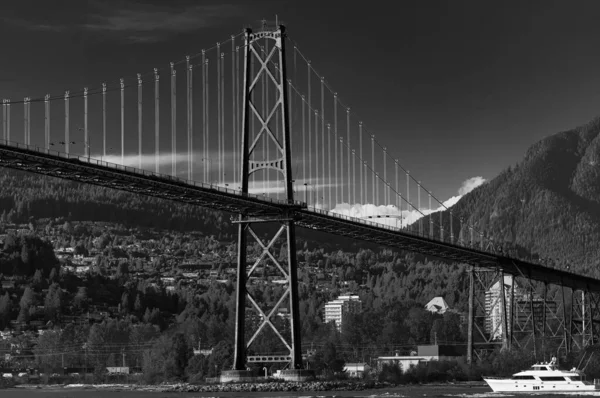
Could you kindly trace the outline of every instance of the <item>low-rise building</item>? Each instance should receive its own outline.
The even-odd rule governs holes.
[[[356,378],[362,378],[371,369],[369,365],[366,363],[346,363],[344,366],[344,370],[348,375],[349,377]]]
[[[384,365],[393,365],[399,367],[403,373],[409,370],[412,366],[416,366],[420,363],[432,361],[436,360],[440,361],[447,360],[455,360],[466,355],[466,345],[422,345],[417,347],[417,351],[408,356],[401,356],[397,353],[393,356],[384,356],[376,358],[377,364],[377,369],[381,370]]]

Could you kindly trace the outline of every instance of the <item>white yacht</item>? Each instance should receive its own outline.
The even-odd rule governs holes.
[[[483,377],[484,381],[491,387],[494,392],[564,392],[595,391],[600,390],[600,380],[596,380],[592,383],[587,381],[583,372],[574,368],[569,371],[561,370],[556,366],[556,358],[552,358],[552,362],[535,364],[530,369],[514,374],[511,378],[489,377]]]

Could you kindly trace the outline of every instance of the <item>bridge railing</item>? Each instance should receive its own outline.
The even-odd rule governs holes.
[[[221,192],[247,198],[253,198],[261,201],[268,202],[279,205],[285,204],[306,207],[306,203],[302,201],[289,201],[285,199],[278,199],[258,194],[242,193],[241,191],[209,183],[205,183],[181,178],[170,175],[123,165],[109,162],[99,159],[85,156],[70,154],[58,151],[25,144],[18,142],[0,139],[0,144],[11,147],[33,151],[40,153],[54,156],[69,160],[74,160],[92,165],[105,167],[116,170],[124,171],[140,175],[162,179],[198,187],[215,190]]]
[[[460,239],[453,242],[449,237],[442,239],[434,235],[433,236],[424,230],[421,232],[409,229],[405,227],[399,227],[387,225],[363,219],[363,218],[354,217],[314,207],[307,207],[307,210],[316,213],[334,217],[348,221],[362,224],[396,232],[401,232],[415,236],[439,242],[451,244],[467,248],[477,249],[477,248]]]

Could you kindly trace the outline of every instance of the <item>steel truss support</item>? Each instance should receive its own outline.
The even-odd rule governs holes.
[[[272,330],[289,352],[290,369],[302,369],[302,363],[298,305],[298,293],[295,228],[296,223],[293,211],[284,210],[281,214],[264,218],[251,218],[246,214],[240,214],[238,221],[238,261],[237,278],[235,348],[233,370],[242,371],[246,369],[247,355],[251,344],[266,330]],[[263,169],[266,173],[272,170],[282,174],[288,203],[293,203],[290,146],[289,115],[285,54],[285,28],[281,25],[271,30],[264,28],[254,34],[251,29],[245,29],[243,103],[242,114],[242,146],[241,179],[242,195],[248,193],[250,175]],[[272,309],[265,312],[247,287],[247,281],[260,265],[266,267],[274,265],[275,271],[283,277],[285,287],[282,294]],[[279,228],[270,241],[265,244],[253,229],[253,223],[278,222]],[[260,95],[261,81],[271,82],[275,89],[275,102],[266,107],[256,106],[262,102]],[[279,309],[287,301],[289,308],[289,329],[285,333],[276,327],[274,320]],[[246,339],[246,325],[251,315],[246,313],[247,300],[260,319],[258,326],[250,338]],[[263,252],[248,270],[247,266],[248,242],[252,238]],[[253,155],[259,154],[261,141],[275,149],[270,151],[272,158],[255,162]],[[279,238],[284,238],[287,258],[282,261],[281,254],[276,258],[272,252]],[[256,119],[260,130],[251,138],[250,127]],[[251,74],[251,61],[258,61],[258,68]],[[267,46],[267,41],[272,41],[275,45]],[[271,66],[276,63],[280,66],[277,69]],[[271,48],[263,53],[261,48]]]
[[[547,359],[553,356],[564,355],[569,351],[568,344],[568,334],[566,316],[566,304],[564,290],[564,286],[551,284],[533,280],[522,272],[518,267],[519,276],[515,278],[513,300],[514,315],[513,320],[513,344],[522,349],[531,349],[536,358]]]
[[[502,269],[479,268],[471,267],[469,271],[470,286],[469,291],[469,313],[468,360],[481,359],[486,352],[500,347],[504,349],[513,347],[519,349],[531,350],[535,356],[544,359],[559,355],[564,356],[569,350],[569,335],[580,336],[574,344],[582,345],[581,341],[591,343],[593,319],[600,319],[600,297],[591,297],[586,301],[580,292],[573,296],[573,304],[579,296],[583,302],[574,304],[572,312],[575,316],[571,326],[576,332],[570,334],[567,326],[565,293],[564,287],[532,280],[518,269],[519,275],[504,274]]]
[[[570,345],[569,349],[577,351],[585,348],[598,342],[599,338],[600,310],[600,293],[582,290],[573,290],[571,296],[571,306],[570,339]]]
[[[468,270],[470,283],[469,289],[468,350],[467,357],[469,362],[482,359],[486,353],[499,347],[508,348],[510,331],[507,326],[506,320],[510,318],[509,298],[507,294],[512,283],[512,276],[505,276],[501,269],[478,268],[470,266]]]

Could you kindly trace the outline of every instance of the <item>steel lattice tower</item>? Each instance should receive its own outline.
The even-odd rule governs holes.
[[[263,170],[274,170],[283,176],[285,196],[290,208],[278,214],[260,216],[243,214],[234,222],[238,224],[238,247],[235,346],[233,373],[246,371],[247,350],[259,334],[266,328],[271,328],[283,344],[289,351],[289,355],[283,358],[290,363],[290,369],[302,369],[302,364],[298,300],[295,222],[293,210],[294,204],[292,180],[289,115],[285,55],[285,27],[281,25],[273,30],[264,29],[254,34],[251,29],[245,29],[243,102],[242,111],[242,140],[241,185],[242,195],[248,194],[250,175]],[[270,311],[263,311],[247,289],[247,281],[260,263],[266,260],[271,261],[286,280],[284,292],[275,305]],[[254,94],[258,95],[261,77],[274,84],[276,96],[274,104],[264,109],[253,102]],[[289,307],[289,334],[286,338],[277,328],[272,321],[282,303],[287,300]],[[251,338],[246,339],[246,302],[259,314],[261,320],[256,331]],[[279,228],[268,243],[264,244],[252,227],[257,223],[268,223],[279,224]],[[274,242],[284,236],[287,244],[287,266],[271,252]],[[248,240],[256,241],[263,251],[251,267],[247,270]],[[259,161],[251,159],[252,155],[260,149],[265,140],[277,149],[270,154],[270,159]],[[259,132],[252,138],[250,134],[251,123],[258,123]],[[273,119],[279,126],[281,142],[270,123]],[[257,62],[254,74],[251,70],[251,61]],[[269,50],[269,45],[261,46],[261,42],[265,44],[274,43]]]

